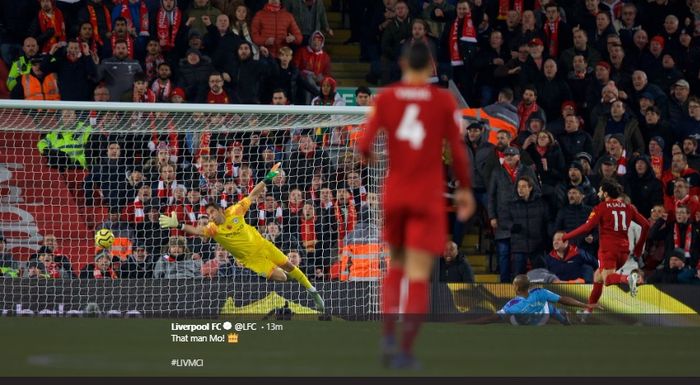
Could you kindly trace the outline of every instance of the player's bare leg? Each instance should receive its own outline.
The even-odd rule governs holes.
[[[408,282],[407,289],[407,293],[401,296],[402,300],[401,306],[404,314],[401,342],[401,350],[400,354],[396,356],[392,362],[392,367],[397,368],[417,368],[418,365],[413,357],[413,346],[421,325],[428,310],[429,296],[429,282],[434,260],[433,256],[429,252],[413,249],[406,249],[405,254],[404,276]]]
[[[390,252],[390,264],[383,279],[381,287],[381,303],[383,318],[383,335],[381,343],[382,359],[382,363],[387,367],[397,352],[397,347],[395,331],[399,310],[401,295],[401,288],[404,272],[405,253],[403,249],[395,247],[391,247]]]
[[[315,287],[311,284],[308,278],[299,268],[295,266],[288,260],[285,263],[274,269],[270,279],[281,281],[285,281],[289,278],[293,279],[300,283],[307,291],[311,296],[314,302],[316,310],[322,313],[325,313],[325,303]],[[274,275],[277,279],[272,278],[272,275]]]

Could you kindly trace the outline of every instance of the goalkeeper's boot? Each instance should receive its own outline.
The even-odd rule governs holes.
[[[316,310],[320,313],[325,313],[325,303],[323,299],[320,295],[318,291],[314,290],[315,291],[308,291],[311,296],[314,302]]]
[[[643,277],[641,271],[637,269],[635,269],[629,274],[628,278],[628,282],[630,291],[630,295],[633,297],[636,297],[638,290],[638,285],[642,284],[643,282]]]
[[[398,354],[392,359],[390,364],[390,368],[394,369],[417,370],[421,369],[421,364],[411,355],[403,352]]]

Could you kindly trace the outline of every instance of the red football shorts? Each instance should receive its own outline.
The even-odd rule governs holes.
[[[385,218],[384,225],[384,237],[389,246],[427,251],[437,256],[442,254],[445,246],[447,229],[447,218],[444,210],[431,210],[424,205],[414,205],[403,203],[395,203],[385,202],[384,211]]]
[[[602,249],[599,253],[599,269],[612,269],[616,270],[622,267],[627,261],[629,257],[629,250],[608,250],[604,251]]]

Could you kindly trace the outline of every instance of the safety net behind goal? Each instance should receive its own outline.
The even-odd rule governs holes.
[[[0,312],[7,314],[47,314],[80,315],[97,312],[107,314],[204,316],[275,312],[287,306],[295,313],[313,313],[313,303],[297,282],[273,283],[243,267],[239,260],[211,240],[159,227],[158,216],[175,212],[179,220],[194,226],[207,224],[206,203],[215,202],[226,208],[243,199],[277,161],[282,163],[282,171],[245,213],[245,220],[297,264],[320,291],[331,314],[361,316],[378,312],[378,279],[384,266],[384,247],[380,241],[379,188],[385,165],[382,160],[370,166],[363,164],[353,149],[361,131],[366,109],[354,107],[237,106],[153,104],[0,101],[0,231],[5,241],[4,251],[0,250],[2,277]],[[104,250],[95,245],[95,232],[107,228],[115,237],[112,247]]]

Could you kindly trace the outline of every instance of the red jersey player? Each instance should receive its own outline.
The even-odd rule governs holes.
[[[359,150],[365,158],[372,158],[371,147],[378,130],[386,131],[389,168],[383,188],[384,204],[384,237],[390,248],[391,262],[382,285],[382,311],[384,315],[384,362],[396,368],[413,367],[416,363],[412,354],[412,345],[428,307],[428,285],[435,255],[439,255],[444,247],[447,231],[446,207],[443,197],[445,182],[442,152],[445,141],[449,143],[453,160],[454,170],[460,186],[455,194],[459,220],[466,220],[475,211],[475,202],[471,189],[466,152],[459,130],[461,115],[453,98],[448,92],[427,84],[432,72],[431,53],[426,45],[418,43],[405,50],[400,61],[404,75],[401,82],[386,89],[377,97],[375,106],[368,118],[366,131],[359,143]],[[400,354],[395,355],[395,318],[400,309],[411,316],[404,317]],[[401,283],[404,278],[409,282],[402,295]]]
[[[585,223],[574,230],[564,235],[562,240],[566,241],[588,233],[598,226],[600,242],[598,255],[599,261],[599,267],[594,276],[594,285],[588,301],[589,305],[596,304],[602,294],[603,286],[628,282],[631,296],[636,296],[637,284],[642,281],[638,270],[633,270],[628,277],[614,272],[623,266],[629,257],[629,247],[628,232],[631,222],[635,222],[642,227],[641,234],[634,248],[633,255],[638,258],[641,254],[648,235],[649,223],[636,209],[633,205],[623,202],[620,198],[622,187],[614,181],[602,181],[598,194],[601,201],[593,210]],[[590,313],[590,306],[584,313]]]

